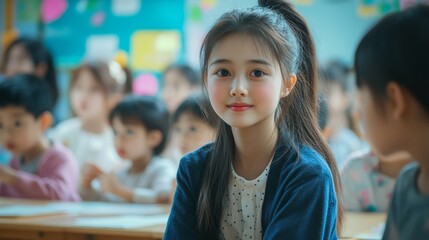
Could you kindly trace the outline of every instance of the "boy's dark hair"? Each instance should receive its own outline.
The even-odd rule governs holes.
[[[209,126],[215,129],[218,127],[218,122],[217,122],[213,120],[218,118],[209,118],[206,113],[207,109],[212,107],[211,106],[209,100],[205,97],[201,95],[192,95],[182,102],[177,109],[173,116],[173,122],[176,123],[179,119],[182,114],[187,113],[188,113],[207,123]]]
[[[59,92],[57,86],[57,81],[54,62],[51,54],[45,45],[40,41],[35,39],[24,37],[15,39],[13,42],[11,42],[5,51],[3,56],[3,60],[0,68],[3,73],[9,60],[11,50],[16,46],[22,46],[25,50],[26,53],[30,58],[32,62],[35,67],[42,63],[45,63],[47,67],[45,75],[43,79],[47,81],[49,85],[54,105],[59,98]]]
[[[350,70],[347,65],[343,63],[338,60],[333,60],[324,65],[325,66],[320,66],[318,71],[319,79],[322,83],[331,84],[336,84],[340,86],[342,91],[346,93],[347,93],[351,92],[352,88],[352,87],[348,80],[349,80],[349,76]]]
[[[168,138],[169,128],[169,115],[167,109],[165,105],[162,101],[155,97],[149,96],[139,96],[129,95],[124,98],[111,112],[109,116],[109,120],[111,124],[115,117],[119,117],[121,121],[125,124],[142,124],[147,131],[157,130],[162,133],[162,139],[159,145],[154,148],[154,155],[159,155],[164,149]]]
[[[51,112],[53,107],[53,100],[52,98],[49,84],[38,77],[33,75],[25,74],[21,74],[5,78],[5,80],[0,83],[0,108],[4,108],[10,106],[22,107],[31,114],[37,119],[42,113],[47,112]]]
[[[394,82],[407,89],[429,114],[429,99],[428,95],[429,83],[429,6],[425,5],[417,5],[401,12],[393,13],[386,16],[368,32],[360,42],[355,55],[355,65],[357,84],[358,88],[368,87],[373,94],[379,99],[385,98],[386,93],[386,88],[389,82]]]
[[[168,72],[172,70],[175,70],[181,73],[189,83],[192,86],[196,86],[200,85],[201,82],[199,73],[198,73],[189,66],[185,64],[175,64],[168,66],[164,71],[164,75]]]

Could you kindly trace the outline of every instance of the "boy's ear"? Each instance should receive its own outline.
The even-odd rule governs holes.
[[[389,106],[392,112],[392,117],[396,120],[397,120],[401,119],[404,115],[406,111],[406,93],[404,89],[396,83],[394,82],[390,82],[386,87],[386,92],[388,99]]]
[[[149,139],[149,145],[153,148],[157,147],[161,142],[163,138],[163,134],[158,130],[153,130],[148,133]]]
[[[41,78],[45,78],[44,77],[46,74],[48,70],[48,65],[44,62],[40,63],[36,66],[35,72],[35,76],[36,75]]]
[[[297,76],[294,74],[290,74],[289,77],[284,79],[281,94],[281,98],[283,98],[287,96],[291,92],[297,81]]]
[[[39,121],[41,130],[44,131],[48,129],[52,126],[53,122],[53,117],[51,113],[49,112],[43,112],[39,117]]]

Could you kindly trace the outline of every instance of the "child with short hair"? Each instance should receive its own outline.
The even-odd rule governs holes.
[[[35,76],[29,75],[15,75],[0,84],[0,141],[8,150],[14,154],[9,166],[0,166],[0,196],[5,196],[19,198],[28,198],[50,200],[75,201],[80,200],[77,189],[78,171],[76,162],[73,158],[71,152],[60,144],[54,143],[45,137],[44,132],[52,125],[52,116],[50,112],[53,106],[49,85]]]
[[[116,150],[121,157],[131,162],[131,167],[123,170],[115,174],[101,171],[96,165],[90,165],[83,177],[83,187],[80,191],[84,200],[98,200],[120,202],[161,203],[168,203],[173,190],[173,184],[176,173],[176,167],[169,159],[165,159],[158,156],[164,148],[168,137],[169,121],[168,113],[164,104],[158,99],[154,97],[144,96],[128,96],[121,101],[110,113],[109,120],[113,128],[115,139],[115,144]],[[100,184],[99,190],[93,183],[93,179],[98,179]]]
[[[408,239],[428,239],[429,233],[429,150],[428,146],[429,140],[429,57],[429,5],[418,5],[399,12],[392,13],[386,16],[379,22],[363,37],[356,50],[355,59],[356,78],[360,96],[360,105],[364,120],[364,128],[370,143],[380,155],[387,156],[398,151],[407,151],[416,162],[406,166],[396,181],[383,239],[387,240]]]
[[[203,109],[210,107],[210,103],[207,98],[200,95],[192,95],[180,104],[173,116],[174,130],[177,137],[177,143],[182,155],[184,155],[206,144],[214,141],[216,131],[218,124],[212,119],[208,119]]]

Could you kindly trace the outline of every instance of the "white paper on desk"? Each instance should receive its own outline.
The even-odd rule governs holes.
[[[0,209],[0,217],[29,217],[46,215],[59,214],[64,213],[66,212],[60,210],[60,209],[46,205],[11,205],[7,206],[2,206]]]
[[[166,224],[168,219],[168,215],[146,216],[141,216],[130,215],[126,216],[105,217],[89,218],[77,218],[74,223],[74,225],[82,227],[118,228],[122,229],[137,228],[145,227],[150,226],[161,224]]]
[[[102,216],[111,215],[119,215],[117,214],[126,215],[137,215],[135,214],[147,216],[163,214],[167,211],[164,208],[156,205],[134,204],[124,204],[101,202],[89,202],[71,203],[63,202],[61,203],[50,203],[49,205],[53,208],[59,209],[70,214],[79,215],[98,215]]]
[[[372,228],[370,233],[360,234],[353,237],[355,238],[365,240],[378,240],[382,239],[382,236],[385,228],[385,224],[384,223],[380,223],[380,224],[373,228]]]

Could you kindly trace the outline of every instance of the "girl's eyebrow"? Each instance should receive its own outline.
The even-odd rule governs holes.
[[[269,62],[263,59],[252,59],[247,61],[245,62],[247,63],[251,63],[264,65],[268,66],[272,66]],[[210,66],[217,64],[226,63],[230,63],[233,61],[226,59],[217,59],[210,63]]]

